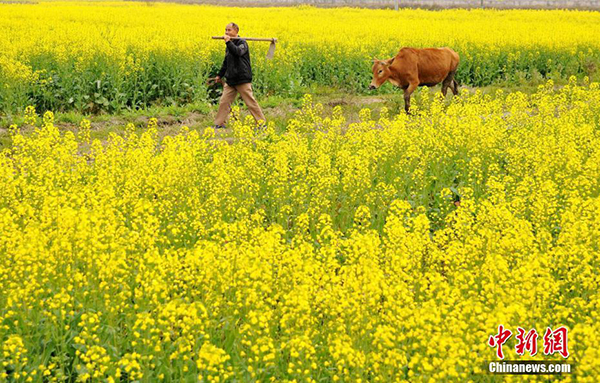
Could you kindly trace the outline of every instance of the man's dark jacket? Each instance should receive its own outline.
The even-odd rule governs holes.
[[[249,51],[247,43],[244,39],[234,39],[236,40],[231,40],[226,43],[226,54],[221,68],[218,74],[221,78],[225,77],[227,84],[233,86],[252,82],[252,74]]]

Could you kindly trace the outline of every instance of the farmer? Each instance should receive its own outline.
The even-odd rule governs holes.
[[[263,126],[266,120],[261,109],[253,95],[251,82],[252,80],[252,74],[249,50],[247,42],[243,39],[230,39],[233,37],[238,37],[239,29],[238,25],[232,22],[226,26],[224,39],[226,44],[226,54],[221,68],[215,80],[223,84],[223,93],[221,97],[219,107],[215,121],[214,129],[225,128],[224,124],[228,119],[231,109],[231,105],[239,93],[251,113],[257,122]],[[226,80],[225,84],[222,80],[224,76]]]

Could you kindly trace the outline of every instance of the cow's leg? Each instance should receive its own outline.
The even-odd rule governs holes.
[[[415,89],[418,87],[418,82],[413,82],[409,84],[409,85],[404,91],[405,110],[407,114],[411,114],[409,113],[410,105],[410,98]]]
[[[448,88],[451,84],[453,80],[448,81],[448,77],[445,77],[447,78],[443,80],[441,91],[444,97],[445,98],[447,94],[447,90]]]
[[[455,72],[449,72],[445,79],[443,80],[442,85],[442,93],[445,98],[446,96],[448,87],[453,87],[454,78]]]
[[[452,85],[452,90],[454,95],[458,95],[458,84],[456,80],[454,79],[453,79],[452,83],[453,87]]]

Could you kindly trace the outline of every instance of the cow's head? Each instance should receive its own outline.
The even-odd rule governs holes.
[[[373,58],[373,65],[372,69],[373,73],[373,78],[371,83],[369,87],[369,90],[376,89],[386,82],[391,75],[390,65],[394,62],[394,58],[386,60],[380,60]]]

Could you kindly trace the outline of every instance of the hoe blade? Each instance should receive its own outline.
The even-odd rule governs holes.
[[[275,52],[276,46],[275,42],[273,41],[271,41],[268,52],[266,58],[270,60],[271,59],[273,58]]]

